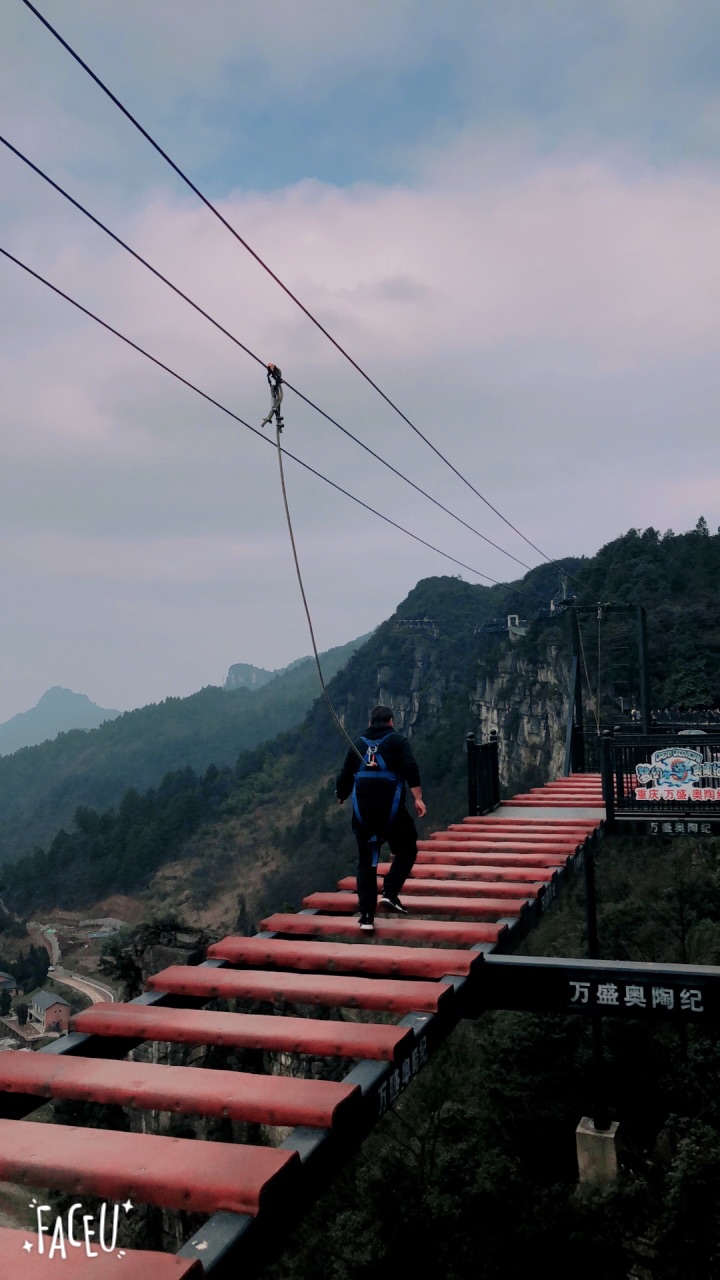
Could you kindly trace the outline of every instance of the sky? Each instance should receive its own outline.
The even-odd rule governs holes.
[[[720,11],[713,0],[406,0],[216,0],[201,6],[184,0],[37,0],[37,6],[254,249],[424,434],[543,554],[506,526],[385,403],[169,168],[20,0],[0,0],[2,135],[260,357],[278,364],[294,386],[476,530],[530,566],[566,555],[589,555],[630,527],[687,530],[704,514],[713,532],[720,523],[720,163]],[[33,705],[50,685],[64,685],[120,711],[222,682],[232,662],[278,668],[311,650],[293,566],[273,448],[82,315],[7,259],[0,257],[0,602],[0,721]],[[287,390],[283,443],[335,483],[477,572],[470,572],[406,536],[287,460],[288,494],[316,637],[324,650],[380,624],[419,579],[440,574],[513,581],[526,571],[425,500]],[[245,420],[258,427],[270,404],[264,370],[132,259],[3,146],[0,150],[0,245]]]

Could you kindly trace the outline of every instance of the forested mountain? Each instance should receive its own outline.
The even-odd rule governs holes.
[[[234,766],[209,770],[199,777],[190,767],[171,774],[151,793],[127,795],[117,810],[101,813],[82,808],[71,831],[58,834],[49,849],[4,870],[7,900],[19,909],[90,904],[108,893],[146,891],[154,903],[153,874],[169,860],[183,857],[190,868],[175,887],[188,903],[222,925],[235,924],[236,898],[241,895],[247,920],[298,898],[307,887],[328,887],[353,859],[348,814],[334,802],[333,780],[346,748],[319,699],[298,727],[239,756]],[[487,620],[518,609],[517,587],[477,587],[452,577],[423,580],[329,683],[333,703],[350,730],[360,732],[374,701],[391,703],[399,727],[412,736],[430,809],[426,831],[460,814],[465,806],[465,734],[492,726],[498,729],[506,786],[543,781],[558,768],[568,702],[570,631],[567,618],[534,617],[527,607],[528,633],[519,637],[482,630]],[[648,607],[653,700],[659,707],[679,701],[716,705],[720,688],[720,535],[711,536],[701,521],[696,530],[679,536],[632,530],[590,559],[567,562],[580,603],[643,603]],[[616,716],[620,696],[633,699],[633,621],[620,614],[597,619],[595,608],[583,621],[589,704],[595,705],[600,652],[600,716]],[[527,574],[520,589],[535,594],[539,609],[555,584],[546,566]],[[247,698],[260,698],[270,685]]]
[[[55,740],[18,751],[0,761],[0,863],[25,853],[53,836],[61,825],[70,823],[78,805],[102,810],[119,802],[128,787],[144,791],[160,782],[169,769],[205,770],[209,764],[228,765],[236,760],[238,752],[252,747],[299,722],[313,702],[319,688],[315,660],[304,657],[256,689],[239,688],[228,691],[210,686],[187,698],[172,698],[122,715],[95,730],[61,733]],[[363,639],[330,650],[322,656],[323,668],[330,678],[342,667]]]
[[[257,667],[251,664],[239,663],[230,666],[224,687],[227,691],[238,688],[256,689],[261,687],[280,676],[284,675],[313,660],[309,656],[296,660],[285,667],[271,670]],[[355,648],[359,647],[368,637],[366,634],[353,643]]]
[[[0,755],[6,755],[24,747],[36,745],[54,737],[59,733],[77,729],[90,730],[98,727],[106,721],[116,718],[120,714],[117,710],[100,708],[86,696],[58,686],[53,686],[42,695],[35,707],[14,716],[0,725]]]

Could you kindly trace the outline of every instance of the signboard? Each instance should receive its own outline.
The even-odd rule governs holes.
[[[486,956],[477,973],[483,1007],[559,1013],[602,1014],[689,1023],[720,1019],[720,967],[648,964],[591,960],[587,961],[540,957]]]
[[[390,1106],[394,1105],[399,1095],[409,1084],[422,1067],[428,1062],[428,1045],[426,1035],[421,1035],[416,1038],[416,1044],[409,1052],[389,1073],[389,1077],[382,1082],[377,1090],[378,1118],[382,1117]]]
[[[702,751],[683,746],[660,747],[651,753],[651,761],[635,764],[636,785],[633,792],[637,801],[715,802],[720,801],[720,761],[706,761]]]
[[[695,836],[705,836],[720,834],[720,826],[716,823],[711,821],[673,820],[664,821],[651,821],[647,827],[651,835],[663,835],[680,836],[684,835]]]

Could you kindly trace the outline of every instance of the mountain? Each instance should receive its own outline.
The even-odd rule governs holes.
[[[78,811],[72,830],[59,832],[48,848],[3,869],[5,902],[24,912],[50,907],[88,906],[111,893],[141,895],[148,911],[182,909],[213,929],[241,928],[286,903],[298,904],[307,887],[328,888],[352,867],[354,845],[347,811],[334,800],[334,779],[347,748],[320,697],[297,726],[240,754],[232,767],[208,769],[203,774],[177,769],[150,791],[127,793],[116,812]],[[422,831],[429,832],[464,813],[466,802],[465,736],[470,730],[483,739],[492,728],[498,732],[503,790],[523,789],[559,774],[570,695],[571,630],[568,617],[527,606],[527,629],[501,632],[485,624],[517,610],[517,587],[481,587],[448,577],[422,580],[328,684],[328,691],[341,722],[354,734],[361,731],[374,702],[391,704],[399,730],[410,736],[420,766],[429,814]],[[593,558],[568,562],[579,603],[592,608],[580,617],[587,724],[598,709],[601,726],[617,719],[620,699],[634,696],[637,683],[634,606],[642,602],[648,614],[650,680],[653,706],[717,705],[720,700],[720,534],[713,536],[700,523],[697,529],[682,535],[634,530],[608,544]],[[528,572],[520,589],[543,604],[550,592],[547,566]],[[261,699],[272,683],[254,693],[215,691],[220,698]],[[631,605],[628,613],[605,614],[604,603]]]
[[[238,663],[230,666],[224,686],[224,690],[233,690],[238,688],[255,689],[261,688],[276,678],[298,670],[307,671],[309,663],[315,671],[314,657],[304,657],[295,660],[285,667],[271,670],[256,667],[250,664]],[[324,676],[326,667],[329,663],[331,676],[347,658],[369,638],[370,632],[347,645],[328,651],[320,657]]]
[[[230,666],[224,686],[225,691],[240,688],[257,689],[266,684],[278,675],[282,674],[285,669],[269,670],[256,667],[250,664],[238,663]]]
[[[129,787],[145,790],[158,784],[169,769],[205,770],[210,763],[220,767],[234,762],[240,753],[299,723],[318,694],[318,677],[314,659],[304,658],[295,662],[255,691],[243,687],[228,691],[212,685],[187,698],[173,698],[122,714],[94,730],[64,732],[55,738],[0,759],[0,863],[18,856],[53,837],[58,828],[70,823],[78,805],[104,809],[117,804]],[[356,640],[320,655],[324,673],[331,679],[362,641]]]
[[[90,730],[118,717],[120,711],[98,707],[86,696],[58,686],[54,686],[44,693],[34,708],[16,715],[0,725],[0,755],[7,755],[21,748],[33,746],[55,737],[60,733],[72,730]]]
[[[168,888],[168,905],[208,912],[215,921],[235,925],[239,901],[253,918],[269,906],[296,901],[310,882],[322,888],[353,865],[349,809],[334,802],[332,782],[347,749],[321,697],[314,702],[301,724],[239,755],[234,766],[197,771],[176,768],[149,791],[128,791],[115,811],[103,813],[82,806],[74,811],[73,827],[56,835],[48,850],[3,866],[3,901],[25,912],[63,903],[84,907],[116,893],[148,894],[156,910]],[[431,823],[461,812],[465,791],[464,736],[478,723],[475,696],[478,659],[488,660],[495,670],[508,641],[477,629],[512,606],[513,588],[475,586],[450,577],[423,580],[328,683],[339,718],[355,733],[364,729],[370,707],[379,700],[394,706],[398,727],[411,735],[432,802]],[[558,663],[547,698],[554,700],[556,721],[560,723],[566,698],[564,666]],[[223,700],[261,701],[274,686],[274,681],[258,690],[213,691]],[[166,883],[160,884],[166,863],[179,858]],[[278,682],[300,677],[301,668],[278,678]],[[535,696],[532,661],[526,681]],[[545,762],[550,760],[554,745],[548,739]],[[537,583],[547,580],[547,572],[538,571]]]

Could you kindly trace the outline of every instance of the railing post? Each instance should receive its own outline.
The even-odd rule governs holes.
[[[499,743],[497,731],[493,730],[490,734],[491,760],[491,798],[493,810],[499,806],[500,802],[499,750]]]
[[[573,768],[573,744],[575,701],[575,690],[577,681],[578,661],[577,656],[573,656],[571,665],[569,699],[568,704],[568,715],[566,729],[563,776],[567,777],[571,775]]]
[[[599,1131],[607,1131],[610,1127],[610,1123],[605,1086],[602,1017],[598,1014],[593,1014],[592,1021],[593,1061],[591,1093],[592,1091],[592,1116],[594,1128]],[[596,838],[594,834],[585,844],[584,859],[587,942],[587,954],[589,959],[599,959],[599,942],[597,920],[597,907],[594,858]]]
[[[467,737],[468,799],[468,816],[475,816],[478,812],[478,792],[477,769],[477,746],[474,733],[470,732]]]
[[[613,754],[614,740],[609,730],[604,730],[600,739],[600,767],[602,784],[603,798],[606,811],[606,825],[609,831],[614,829],[615,819],[614,777],[613,760]]]
[[[640,697],[641,726],[643,734],[647,735],[651,732],[650,711],[649,668],[647,642],[647,617],[645,608],[639,604],[637,608],[637,627]]]
[[[576,608],[570,608],[573,643],[573,657],[577,660],[574,664],[573,702],[572,773],[586,772],[584,749],[584,728],[582,694],[581,672],[580,667],[581,641],[578,614]]]

